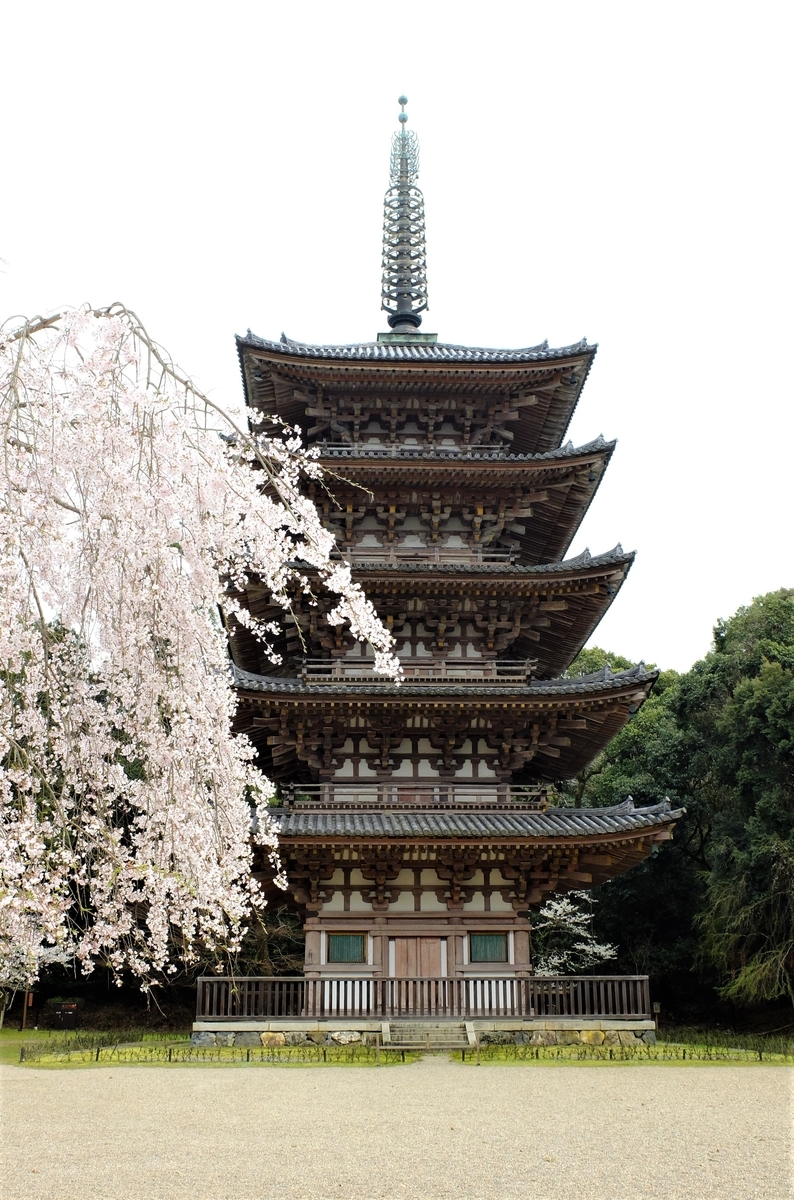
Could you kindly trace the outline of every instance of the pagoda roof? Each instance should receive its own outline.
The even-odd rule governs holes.
[[[518,579],[539,582],[546,577],[570,576],[579,579],[583,574],[598,573],[613,567],[630,567],[636,556],[636,551],[625,551],[619,542],[614,548],[600,555],[592,555],[588,548],[573,557],[556,562],[530,565],[506,562],[461,563],[428,562],[392,563],[358,561],[352,564],[353,575],[358,579],[368,579],[404,577],[412,583],[419,582],[420,586],[427,586],[435,575],[453,576],[456,588],[470,576],[477,587],[482,587],[482,576],[495,576],[509,584]],[[305,569],[303,563],[297,563],[301,569]]]
[[[544,811],[436,811],[429,809],[422,811],[294,811],[282,814],[276,809],[269,814],[280,839],[332,838],[381,841],[385,839],[475,839],[479,841],[507,841],[512,844],[525,840],[540,841],[578,840],[645,831],[651,832],[667,827],[683,815],[683,809],[673,810],[669,800],[643,808],[636,808],[630,798],[620,804],[604,808],[549,808]]]
[[[606,442],[602,434],[577,448],[571,440],[555,449],[539,453],[518,454],[507,452],[500,448],[482,447],[472,447],[465,451],[452,447],[436,446],[429,448],[398,443],[393,446],[377,447],[360,442],[347,444],[319,445],[320,459],[371,460],[376,461],[379,469],[395,461],[399,461],[399,469],[403,470],[407,462],[439,462],[480,466],[486,463],[490,468],[494,463],[501,469],[505,464],[548,462],[560,460],[602,449],[606,446],[614,447],[616,441]]]
[[[315,407],[320,393],[346,396],[360,402],[378,395],[414,395],[453,406],[462,399],[479,407],[514,399],[520,407],[510,417],[515,449],[529,454],[553,449],[562,443],[597,350],[584,340],[562,348],[550,348],[546,342],[522,349],[502,350],[437,343],[410,343],[376,342],[339,346],[314,346],[286,339],[275,343],[249,333],[236,339],[247,405],[255,409],[277,415],[291,425],[301,425],[306,436],[313,422],[306,409]]]
[[[502,561],[473,564],[420,562],[400,563],[354,562],[352,573],[383,618],[399,616],[416,601],[431,607],[441,602],[459,606],[471,618],[498,600],[500,625],[491,635],[493,645],[486,643],[483,651],[496,657],[529,658],[537,662],[532,674],[539,678],[559,676],[569,666],[616,597],[635,558],[618,546],[604,554],[592,557],[588,551],[562,562],[530,567]],[[230,641],[231,655],[238,667],[265,675],[290,674],[289,667],[271,665],[259,641],[241,626]],[[265,588],[252,581],[246,591],[246,604],[259,619],[279,622],[284,610],[274,602]],[[288,625],[278,648],[284,660],[302,661],[313,638],[310,628],[299,635],[297,625]],[[319,588],[314,607],[323,613],[334,601]],[[294,566],[308,577],[316,578],[316,568],[297,562]],[[302,598],[296,597],[292,614],[302,611]],[[309,652],[324,657],[326,652],[315,644]]]
[[[599,437],[577,448],[570,442],[557,450],[535,455],[510,455],[495,461],[488,455],[440,455],[392,457],[345,456],[344,474],[335,475],[331,487],[340,512],[348,502],[356,508],[368,503],[380,503],[388,492],[388,503],[415,505],[428,501],[431,494],[451,490],[459,494],[458,505],[482,503],[482,497],[504,501],[509,507],[518,503],[517,489],[524,488],[528,493],[521,499],[532,508],[532,518],[527,524],[508,513],[509,521],[504,537],[518,548],[518,554],[525,562],[539,564],[556,561],[565,554],[595,495],[617,444]],[[361,488],[373,494],[374,502],[362,497]]]
[[[555,362],[587,354],[593,358],[597,349],[597,345],[589,345],[586,338],[564,347],[552,348],[546,340],[534,346],[514,349],[502,349],[465,346],[440,342],[426,343],[365,342],[340,345],[317,345],[289,339],[284,335],[276,342],[258,337],[249,329],[244,337],[237,334],[237,346],[249,346],[281,357],[317,360],[403,363],[492,364],[513,364]]]
[[[659,673],[642,665],[614,674],[608,666],[595,673],[569,679],[533,680],[529,685],[506,687],[477,683],[347,683],[338,680],[313,686],[296,679],[259,675],[230,665],[239,700],[234,727],[247,735],[265,760],[273,755],[273,770],[294,769],[297,765],[294,756],[298,743],[323,745],[327,734],[342,744],[353,721],[364,720],[369,730],[407,728],[407,723],[427,720],[437,728],[454,726],[462,737],[491,737],[496,747],[515,742],[517,757],[510,771],[515,780],[572,778],[601,751],[643,703]],[[321,770],[321,763],[310,753],[306,760],[313,770]]]
[[[336,681],[332,684],[311,685],[296,679],[260,674],[242,670],[230,661],[234,684],[239,690],[320,698],[330,701],[339,696],[420,697],[443,699],[450,697],[463,697],[472,699],[506,697],[523,699],[531,703],[532,699],[550,696],[573,700],[580,696],[612,693],[636,685],[652,685],[659,673],[657,669],[648,670],[643,662],[622,672],[613,672],[608,665],[596,672],[574,677],[545,680],[533,679],[528,685],[509,687],[483,686],[475,682],[454,684],[437,681],[425,684],[384,682],[380,683],[345,683]]]

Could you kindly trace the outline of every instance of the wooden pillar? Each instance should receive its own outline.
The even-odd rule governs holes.
[[[456,933],[448,939],[453,949],[453,961],[448,967],[450,974],[458,975],[464,963],[463,943],[466,933]]]
[[[516,930],[514,934],[514,946],[515,964],[516,968],[527,968],[530,962],[529,953],[529,936],[527,930]]]
[[[388,974],[388,948],[387,935],[378,932],[373,932],[373,966],[377,971],[379,968],[384,975]]]
[[[320,956],[321,936],[320,931],[314,930],[306,931],[305,940],[305,965],[308,967],[317,967],[320,963],[321,954]]]

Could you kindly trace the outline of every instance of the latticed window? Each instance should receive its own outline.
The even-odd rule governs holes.
[[[503,933],[491,933],[483,934],[471,933],[470,938],[470,962],[507,962],[507,935]]]
[[[365,934],[345,934],[328,934],[328,953],[327,957],[329,963],[366,963],[366,951]]]

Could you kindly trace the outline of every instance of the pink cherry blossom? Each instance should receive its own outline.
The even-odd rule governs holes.
[[[280,868],[267,808],[273,788],[255,767],[250,743],[230,731],[235,708],[224,620],[234,614],[267,645],[274,627],[255,620],[234,598],[255,574],[286,606],[296,586],[309,589],[309,574],[338,596],[331,620],[349,622],[356,636],[371,643],[381,673],[399,675],[391,638],[351,575],[349,566],[331,557],[336,543],[301,490],[304,477],[318,477],[321,468],[293,430],[257,425],[213,405],[172,365],[128,310],[115,306],[98,312],[85,309],[0,330],[0,410],[4,445],[0,489],[0,926],[0,987],[30,986],[46,961],[76,959],[87,973],[100,963],[136,976],[144,988],[207,952],[220,957],[235,950],[252,910],[264,903],[251,871],[254,842],[265,849],[277,876]]]

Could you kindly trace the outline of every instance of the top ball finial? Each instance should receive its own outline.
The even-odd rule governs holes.
[[[405,95],[401,95],[398,99],[398,103],[402,106],[404,106],[408,103],[408,99]]]

